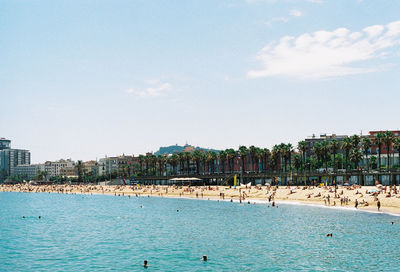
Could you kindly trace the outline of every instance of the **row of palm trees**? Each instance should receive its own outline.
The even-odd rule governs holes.
[[[355,135],[339,140],[333,139],[316,142],[313,146],[310,142],[300,141],[297,146],[297,151],[291,143],[274,145],[271,151],[267,148],[241,146],[236,150],[231,148],[217,152],[196,150],[192,152],[186,152],[176,153],[169,156],[149,154],[138,156],[139,167],[134,171],[135,175],[143,176],[172,175],[204,174],[246,172],[262,173],[272,171],[278,171],[286,173],[290,171],[314,171],[322,168],[335,170],[340,169],[359,169],[362,161],[363,170],[388,168],[392,166],[390,162],[393,153],[389,152],[392,147],[400,154],[400,137],[395,137],[391,131],[379,132],[374,138]],[[381,164],[382,148],[386,149],[387,157],[386,166]],[[371,155],[371,149],[374,145],[377,149],[378,155],[378,160],[376,163],[376,157]]]

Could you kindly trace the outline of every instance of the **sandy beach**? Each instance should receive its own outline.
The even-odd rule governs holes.
[[[26,185],[19,184],[15,185],[0,185],[0,192],[42,192],[72,194],[105,194],[119,196],[171,197],[178,198],[192,198],[231,201],[247,203],[262,202],[270,204],[274,203],[296,203],[317,205],[336,208],[340,207],[347,208],[378,212],[378,201],[382,204],[379,212],[391,213],[400,215],[400,187],[351,186],[334,188],[336,187],[284,186],[250,186],[233,187],[219,186],[161,186],[157,185],[147,186],[113,186],[91,185]]]

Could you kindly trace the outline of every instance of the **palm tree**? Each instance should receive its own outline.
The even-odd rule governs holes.
[[[349,154],[350,150],[353,148],[353,144],[351,139],[349,138],[345,138],[342,143],[342,148],[345,152],[346,164],[346,168],[348,168]]]
[[[223,150],[219,152],[218,156],[221,168],[222,173],[224,174],[225,172],[225,163],[227,159],[227,153]]]
[[[248,150],[246,146],[240,146],[238,151],[241,161],[242,170],[241,168],[242,174],[243,174],[245,170],[245,160],[247,156]]]
[[[254,172],[255,172],[255,168],[254,163],[257,157],[257,148],[253,145],[249,147],[249,150],[251,162],[251,168],[250,170]]]
[[[177,175],[177,167],[179,160],[177,155],[176,154],[172,154],[169,158],[168,156],[168,163],[172,166],[173,170],[173,174],[176,175]]]
[[[188,175],[190,172],[190,162],[192,158],[192,154],[189,152],[184,152],[184,159],[186,162],[186,167],[187,165],[186,171]]]
[[[199,150],[195,150],[192,155],[193,158],[196,163],[196,170],[197,174],[200,174],[200,163],[202,156],[202,152]]]
[[[272,151],[272,155],[273,159],[272,162],[275,169],[278,167],[279,167],[279,171],[283,170],[282,169],[282,158],[281,160],[282,153],[281,146],[279,145],[274,145]]]
[[[306,159],[306,153],[308,149],[308,145],[306,141],[300,141],[297,146],[298,150],[302,153],[302,162],[303,166],[304,166]]]
[[[354,164],[354,168],[357,169],[359,163],[362,159],[362,152],[357,148],[352,148],[349,154],[350,161]],[[360,184],[363,185],[365,184]]]
[[[215,161],[217,158],[217,156],[216,152],[212,151],[208,152],[207,153],[207,160],[210,166],[211,172],[211,174],[214,174],[215,170],[214,172]]]
[[[182,175],[184,172],[184,168],[185,156],[183,152],[181,152],[177,154],[180,168],[180,174]]]
[[[298,172],[298,171],[301,167],[302,163],[302,159],[300,155],[299,154],[295,154],[294,159],[294,166],[297,172]]]
[[[387,169],[391,168],[390,167],[390,148],[392,143],[394,139],[393,133],[390,131],[386,131],[383,135],[383,141],[386,147],[387,155]]]
[[[317,163],[318,165],[321,160],[322,156],[322,150],[321,143],[316,142],[313,147],[313,152],[316,158]]]
[[[234,167],[234,161],[236,157],[236,153],[234,149],[230,148],[232,149],[228,149],[224,151],[226,152],[229,166],[229,169],[230,173],[233,173]]]
[[[336,155],[339,148],[339,142],[335,139],[334,139],[329,142],[329,151],[332,153],[333,157],[333,168],[335,168],[336,164]]]
[[[267,169],[267,166],[269,159],[271,155],[271,153],[269,149],[268,148],[264,148],[261,150],[261,154],[262,162],[263,171],[264,173]]]
[[[288,143],[285,147],[286,156],[288,160],[289,164],[289,170],[291,170],[292,166],[292,159],[291,161],[293,150],[294,149],[292,145],[293,144]]]
[[[351,136],[350,139],[353,146],[353,148],[358,148],[360,143],[360,136],[359,136],[355,134],[356,135]]]
[[[365,155],[365,156],[367,163],[367,168],[369,171],[369,163],[368,154],[370,149],[372,145],[371,139],[367,136],[362,139],[362,145]]]
[[[143,174],[143,162],[145,161],[145,157],[143,155],[139,155],[138,158],[138,160],[140,168],[140,173]]]
[[[349,157],[351,162],[354,163],[355,168],[357,168],[359,163],[362,159],[362,155],[361,151],[357,148],[354,148],[350,150]]]
[[[398,137],[394,139],[393,144],[394,149],[398,152],[399,156],[399,169],[400,167],[400,137]]]
[[[84,166],[81,160],[78,160],[77,164],[75,166],[75,170],[77,171],[78,175],[78,182],[80,183],[82,182],[83,170]]]
[[[380,170],[381,166],[381,152],[382,146],[384,142],[384,134],[380,132],[378,132],[374,140],[374,144],[378,147],[378,167]]]

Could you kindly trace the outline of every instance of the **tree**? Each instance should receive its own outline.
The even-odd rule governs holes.
[[[355,134],[356,135],[354,135],[350,137],[351,143],[353,147],[354,148],[358,148],[360,143],[360,136],[359,136]]]
[[[200,174],[200,164],[202,156],[202,152],[199,150],[195,150],[192,155],[193,158],[196,163],[196,173],[199,174]]]
[[[346,168],[348,168],[349,157],[349,153],[350,151],[353,147],[353,143],[351,139],[349,138],[345,138],[342,143],[342,148],[345,152],[346,164]]]
[[[306,141],[300,141],[297,146],[298,150],[302,153],[302,163],[304,167],[305,168],[306,154],[306,153],[308,149],[308,145]]]
[[[394,139],[393,144],[394,149],[398,152],[399,156],[399,169],[400,167],[400,137],[398,137]]]
[[[378,167],[380,170],[381,166],[381,152],[382,146],[384,142],[384,134],[380,132],[378,132],[374,140],[374,144],[378,147]]]
[[[248,150],[246,146],[240,146],[238,151],[240,158],[241,162],[241,166],[242,170],[241,168],[242,174],[243,174],[245,170],[245,160],[247,156],[248,152]]]
[[[265,172],[267,170],[269,159],[271,155],[271,153],[269,149],[267,148],[263,148],[261,151],[262,164],[263,172]]]
[[[334,169],[337,168],[336,165],[336,155],[339,148],[339,142],[335,139],[334,139],[329,142],[329,146],[328,147],[330,152],[332,153],[333,157],[333,167]]]
[[[227,159],[227,153],[223,150],[219,152],[218,155],[219,160],[222,173],[224,174],[225,172],[225,163]]]
[[[177,154],[179,163],[180,172],[181,176],[184,172],[184,168],[185,156],[183,152],[181,152]]]
[[[390,131],[386,131],[383,135],[383,141],[386,147],[387,155],[387,169],[391,168],[390,167],[390,148],[392,143],[394,139],[393,133]]]
[[[254,172],[255,172],[255,166],[254,164],[257,158],[257,148],[253,145],[249,147],[249,150],[251,162],[251,168],[250,170]]]
[[[82,182],[83,172],[84,166],[81,160],[78,160],[76,165],[75,166],[75,170],[77,171],[78,177],[78,182],[80,183]]]
[[[302,159],[300,155],[299,154],[295,154],[294,159],[294,166],[297,172],[301,167],[302,165]]]
[[[367,136],[362,139],[362,145],[365,156],[367,163],[367,168],[369,171],[369,163],[368,154],[370,149],[372,145],[371,139]]]
[[[234,149],[230,148],[231,149],[226,149],[225,151],[227,155],[228,165],[229,163],[229,169],[230,173],[233,173],[234,169],[234,161],[236,157],[236,153]]]
[[[351,149],[349,154],[349,158],[352,163],[354,163],[355,168],[357,168],[359,163],[360,162],[362,158],[362,154],[360,150],[358,148],[355,148]]]

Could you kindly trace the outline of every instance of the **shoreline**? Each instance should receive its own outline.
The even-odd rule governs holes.
[[[274,202],[277,204],[299,205],[350,211],[359,211],[377,214],[387,214],[393,216],[400,216],[400,195],[397,194],[397,188],[387,188],[371,195],[367,195],[368,190],[375,190],[375,186],[340,187],[334,192],[332,187],[309,187],[299,186],[285,187],[281,186],[278,188],[262,186],[263,187],[252,186],[248,188],[232,188],[225,186],[196,186],[192,187],[184,186],[167,186],[157,185],[139,186],[87,185],[0,185],[0,192],[22,192],[33,193],[37,192],[48,193],[94,195],[131,196],[143,196],[190,199],[199,200],[207,200],[233,202],[239,203],[241,199],[243,203],[266,204]],[[382,208],[378,211],[376,203],[377,198],[382,204]],[[355,207],[355,200],[360,203],[357,209]],[[342,198],[347,199],[348,202],[342,203]],[[390,197],[386,196],[390,193]]]

